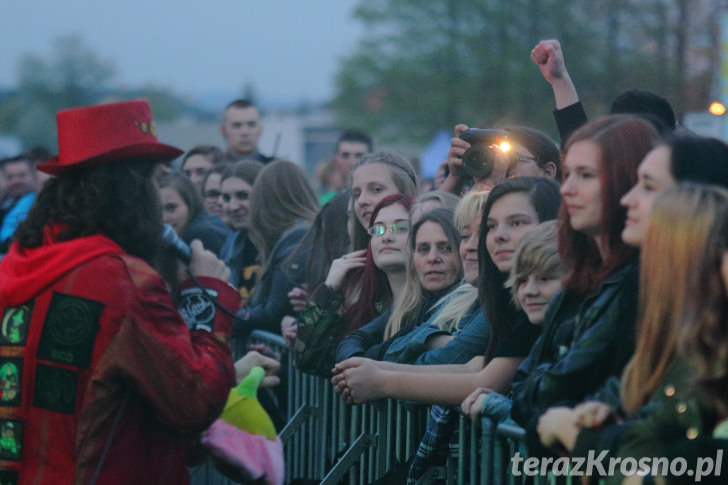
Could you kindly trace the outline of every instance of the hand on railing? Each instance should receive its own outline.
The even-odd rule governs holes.
[[[484,387],[478,387],[469,395],[465,398],[461,405],[462,412],[470,417],[475,422],[479,422],[480,420],[485,398],[492,390]]]
[[[573,450],[579,431],[583,428],[589,428],[600,429],[603,424],[620,421],[612,408],[604,403],[596,401],[589,401],[579,405],[572,409],[567,407],[554,407],[549,409],[540,417],[537,430],[541,441],[544,446],[558,449],[562,447],[569,452]]]
[[[384,371],[377,366],[375,362],[370,359],[358,357],[352,357],[336,364],[333,370],[334,375],[331,380],[334,387],[335,392],[339,393],[347,403],[361,403],[373,401],[387,397],[386,393],[381,382],[381,376]]]

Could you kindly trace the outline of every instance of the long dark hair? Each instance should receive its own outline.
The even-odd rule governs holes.
[[[73,173],[51,178],[45,183],[27,217],[19,226],[15,234],[16,239],[22,248],[35,248],[41,246],[44,240],[44,228],[57,223],[59,230],[54,238],[60,242],[102,233],[121,246],[127,253],[142,258],[151,264],[156,262],[161,235],[162,219],[158,192],[151,176],[156,163],[146,160],[135,160],[121,163],[112,163],[81,169]]]
[[[657,146],[666,145],[671,152],[670,161],[670,171],[674,179],[678,182],[688,181],[718,185],[724,187],[728,187],[728,145],[720,140],[713,138],[682,134],[684,135],[674,135],[659,142]]]
[[[621,237],[625,225],[626,209],[620,205],[620,199],[637,182],[637,167],[659,137],[657,130],[646,120],[630,115],[612,115],[595,120],[580,128],[570,136],[564,150],[565,158],[572,146],[579,141],[589,141],[598,147],[601,155],[598,161],[600,170],[602,210],[601,217],[601,232],[597,237],[603,237],[606,254],[602,257],[593,236],[575,230],[571,227],[569,214],[564,205],[559,215],[559,240],[560,254],[568,273],[564,281],[564,289],[579,295],[586,295],[597,289],[606,276],[637,255],[637,249],[625,244]]]
[[[514,193],[522,193],[528,197],[539,218],[539,222],[556,219],[560,203],[559,184],[551,179],[539,177],[519,177],[506,180],[495,186],[490,193],[483,209],[478,247],[480,284],[479,288],[481,305],[490,327],[490,335],[485,353],[487,362],[509,326],[513,325],[522,314],[513,304],[510,292],[504,287],[508,276],[498,269],[487,251],[486,240],[488,232],[487,227],[487,221],[493,204],[504,196]]]
[[[187,206],[188,210],[188,217],[185,223],[185,227],[203,211],[203,202],[199,191],[186,176],[180,173],[170,173],[162,178],[159,183],[159,188],[170,188],[176,191]]]
[[[261,260],[264,265],[271,251],[283,233],[301,219],[312,223],[319,209],[315,193],[302,169],[292,162],[283,160],[276,160],[265,166],[258,175],[250,195],[250,220],[249,237],[258,250]]]
[[[342,191],[329,200],[321,209],[316,216],[311,228],[306,234],[292,254],[294,256],[305,247],[314,248],[310,253],[306,266],[306,284],[311,292],[320,284],[325,281],[332,261],[346,253],[349,246],[349,236],[347,230],[349,195],[347,191]]]

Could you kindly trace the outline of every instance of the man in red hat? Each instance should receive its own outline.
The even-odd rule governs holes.
[[[188,484],[186,444],[220,414],[235,378],[228,342],[233,320],[223,308],[236,308],[238,293],[226,283],[230,271],[197,241],[193,242],[189,270],[196,278],[181,285],[181,297],[176,308],[161,276],[151,266],[158,256],[162,224],[158,195],[152,176],[155,166],[178,156],[182,151],[158,142],[149,104],[140,100],[62,111],[57,114],[59,154],[37,168],[55,176],[46,183],[26,219],[20,224],[12,247],[0,263],[0,419],[0,484]]]

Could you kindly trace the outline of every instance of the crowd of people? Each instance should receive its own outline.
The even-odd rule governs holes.
[[[321,165],[319,192],[298,164],[264,155],[257,148],[262,129],[258,108],[247,100],[234,100],[224,110],[220,131],[226,147],[197,146],[185,153],[156,141],[148,102],[134,101],[67,110],[58,113],[59,155],[53,158],[24,155],[2,161],[0,288],[2,390],[0,394],[0,483],[140,483],[139,466],[158,483],[185,483],[189,442],[220,413],[230,387],[257,364],[266,372],[260,399],[279,431],[285,422],[283,387],[276,388],[280,357],[257,345],[233,359],[228,340],[245,341],[255,329],[281,335],[298,370],[326,378],[345,402],[352,404],[391,398],[431,405],[427,428],[405,474],[413,484],[431,467],[444,464],[460,413],[518,424],[525,429],[529,455],[543,457],[583,457],[604,452],[636,464],[601,478],[618,483],[681,483],[694,477],[650,466],[644,458],[711,457],[728,446],[728,144],[680,128],[668,100],[648,91],[628,90],[614,100],[610,114],[589,121],[567,70],[558,40],[545,40],[534,47],[531,57],[553,89],[560,144],[535,127],[508,124],[466,141],[469,126],[458,123],[435,187],[424,189],[411,160],[393,151],[376,149],[367,133],[343,129],[331,160]],[[162,234],[163,222],[189,247],[186,265]],[[168,163],[181,156],[178,171]]]

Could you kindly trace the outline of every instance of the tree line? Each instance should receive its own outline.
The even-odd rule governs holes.
[[[553,98],[549,86],[529,57],[530,51],[539,40],[552,37],[560,40],[568,69],[590,116],[606,113],[614,96],[623,90],[636,88],[654,91],[670,100],[680,118],[686,111],[705,110],[711,98],[718,95],[720,60],[720,19],[726,7],[723,0],[427,0],[361,0],[355,10],[355,17],[364,24],[366,33],[353,54],[344,59],[336,76],[336,95],[331,104],[341,124],[366,129],[385,142],[424,142],[440,129],[450,130],[458,121],[481,127],[507,123],[527,124],[555,134],[552,118]]]

